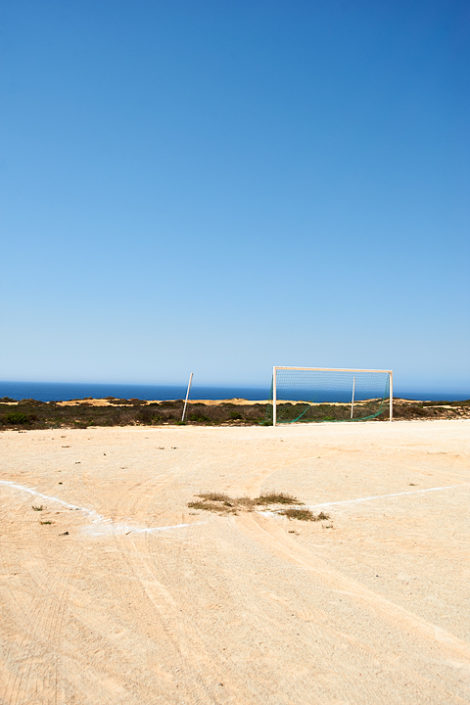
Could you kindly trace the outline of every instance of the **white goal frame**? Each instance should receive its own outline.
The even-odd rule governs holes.
[[[387,374],[389,378],[389,422],[393,420],[393,370],[375,369],[336,368],[310,367],[284,366],[273,366],[272,390],[273,404],[273,426],[276,426],[277,418],[277,370],[292,370],[318,372],[336,372],[359,373],[376,373]],[[354,396],[353,398],[352,405],[354,402]]]

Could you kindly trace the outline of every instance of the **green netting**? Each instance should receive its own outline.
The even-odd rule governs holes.
[[[390,398],[390,381],[389,374],[385,372],[349,371],[329,371],[278,369],[276,373],[277,411],[277,423],[307,423],[327,421],[363,421],[380,417],[388,418]],[[272,402],[267,411],[267,420],[272,422],[273,411]],[[271,403],[273,397],[271,384]]]

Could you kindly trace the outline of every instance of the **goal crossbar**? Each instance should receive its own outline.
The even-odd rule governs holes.
[[[316,372],[348,373],[355,374],[363,373],[374,374],[384,374],[388,376],[389,382],[389,420],[393,421],[393,371],[389,369],[376,369],[354,368],[337,368],[315,367],[289,366],[273,365],[272,389],[273,411],[273,426],[276,426],[277,420],[277,406],[278,402],[277,395],[277,371],[282,370]]]
[[[335,368],[313,367],[284,366],[274,366],[272,370],[288,370],[311,371],[319,371],[342,372],[353,372],[374,373],[378,373],[393,374],[393,370],[381,369],[350,368]]]

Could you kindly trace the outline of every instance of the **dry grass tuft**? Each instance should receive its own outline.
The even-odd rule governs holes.
[[[252,509],[256,504],[256,500],[249,497],[243,496],[245,497],[239,497],[234,500],[234,501],[237,505],[247,509]]]
[[[198,496],[200,500],[189,502],[187,506],[192,509],[210,511],[222,514],[238,514],[239,511],[253,511],[257,506],[284,505],[283,511],[274,509],[275,512],[288,518],[306,521],[317,521],[328,520],[331,516],[321,511],[317,516],[309,509],[297,506],[304,504],[297,498],[284,492],[272,492],[253,499],[245,496],[244,497],[232,498],[225,494],[215,492],[199,493]]]
[[[316,521],[316,517],[310,510],[306,509],[287,508],[279,512],[279,514],[287,517],[290,519],[294,519],[306,521]]]
[[[219,502],[232,502],[231,498],[227,495],[222,493],[212,492],[206,493],[201,493],[197,495],[197,496],[206,501]]]
[[[317,515],[316,520],[318,521],[322,520],[326,520],[330,519],[330,515],[325,513],[322,511]]]
[[[305,521],[315,521],[313,522],[329,519],[329,515],[328,515],[321,511],[318,515],[313,514],[312,510],[306,509],[288,508],[279,512],[280,515],[286,516],[290,519],[295,519]]]
[[[271,492],[264,495],[258,497],[253,501],[257,504],[267,505],[268,504],[296,504],[298,505],[303,503],[295,497],[286,493],[280,492]]]
[[[187,506],[190,508],[198,510],[203,510],[215,512],[227,512],[227,507],[223,504],[218,504],[213,502],[203,501],[196,501],[194,502],[189,502]]]

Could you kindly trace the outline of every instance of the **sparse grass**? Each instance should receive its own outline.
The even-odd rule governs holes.
[[[286,516],[290,519],[295,519],[305,521],[317,521],[326,520],[330,518],[328,514],[321,512],[316,516],[310,509],[287,508],[279,512],[280,515]]]
[[[43,520],[39,522],[41,523],[39,524],[44,525],[50,525],[54,523],[50,520]]]
[[[316,518],[317,521],[324,520],[328,520],[330,519],[330,515],[322,511],[322,512],[319,513]]]
[[[257,504],[261,504],[265,505],[272,504],[304,504],[295,497],[286,493],[280,492],[271,492],[264,495],[258,497],[253,501]]]
[[[43,505],[32,505],[32,509],[39,512],[44,510],[46,507]]]
[[[229,496],[223,493],[210,492],[208,493],[201,493],[196,496],[207,501],[218,502],[233,502]]]
[[[234,502],[238,505],[245,508],[250,509],[254,507],[256,503],[256,500],[246,496],[235,498]]]
[[[279,512],[280,515],[288,517],[290,519],[294,519],[306,521],[316,521],[316,518],[312,511],[307,509],[287,508]]]
[[[187,506],[192,509],[210,511],[220,514],[238,514],[239,511],[252,511],[256,507],[265,507],[270,506],[283,505],[283,510],[273,510],[280,515],[293,519],[308,521],[319,521],[331,519],[329,515],[323,512],[316,515],[309,509],[300,507],[303,503],[296,497],[283,492],[271,492],[256,498],[252,498],[245,496],[236,498],[232,498],[225,493],[211,492],[206,492],[197,494],[198,501],[189,502]]]
[[[222,503],[225,507],[235,507],[252,508],[257,505],[274,505],[278,504],[285,505],[298,505],[304,504],[297,498],[284,492],[272,492],[255,498],[251,498],[246,496],[236,498],[232,498],[224,493],[210,492],[200,493],[196,496],[202,500],[201,504],[207,505],[208,502]]]
[[[193,502],[189,502],[187,505],[188,507],[193,509],[209,511],[216,512],[229,512],[229,507],[224,503],[217,503],[206,501],[197,501]]]

